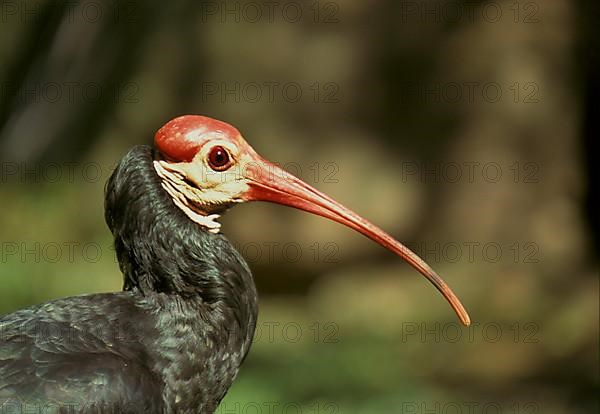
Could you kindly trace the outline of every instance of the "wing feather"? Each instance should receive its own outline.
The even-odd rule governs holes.
[[[38,412],[75,413],[79,412],[110,413],[162,412],[162,383],[146,364],[144,348],[138,339],[126,334],[135,330],[119,324],[124,320],[136,320],[131,316],[141,312],[126,294],[118,295],[92,295],[69,298],[22,310],[0,318],[0,411],[13,413]]]

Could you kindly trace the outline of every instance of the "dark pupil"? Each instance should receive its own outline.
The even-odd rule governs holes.
[[[227,152],[221,147],[216,147],[211,151],[209,159],[211,166],[217,167],[221,167],[225,165],[229,162],[229,157]]]

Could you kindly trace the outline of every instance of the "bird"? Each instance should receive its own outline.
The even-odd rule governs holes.
[[[225,122],[201,115],[184,115],[169,121],[156,132],[153,145],[138,145],[129,150],[114,169],[105,187],[105,220],[114,237],[114,248],[123,278],[123,290],[118,292],[87,294],[59,299],[26,308],[0,317],[0,407],[6,412],[113,413],[213,413],[228,391],[250,349],[258,316],[258,297],[252,273],[244,259],[222,233],[219,218],[232,205],[252,201],[264,201],[289,206],[333,220],[359,232],[397,254],[428,279],[444,296],[465,326],[470,323],[469,315],[457,297],[441,278],[417,255],[382,230],[326,195],[257,154],[236,128]]]

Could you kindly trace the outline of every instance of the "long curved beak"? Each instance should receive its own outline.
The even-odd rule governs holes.
[[[241,197],[246,201],[263,201],[272,202],[292,207],[312,213],[332,220],[354,229],[395,253],[401,257],[430,281],[437,288],[450,304],[464,325],[470,325],[470,317],[460,301],[450,288],[433,269],[411,250],[382,230],[344,206],[274,164],[267,161],[255,154],[254,161],[244,169],[243,176],[248,180],[249,190]]]

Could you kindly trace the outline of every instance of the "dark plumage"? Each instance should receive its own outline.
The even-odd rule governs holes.
[[[5,412],[166,413],[210,413],[214,411],[231,384],[250,347],[257,319],[257,296],[252,276],[245,261],[219,231],[218,214],[234,203],[250,201],[267,201],[289,206],[328,218],[358,231],[402,257],[429,280],[444,295],[463,323],[471,323],[468,314],[456,296],[440,277],[417,255],[379,228],[324,194],[259,156],[230,124],[202,116],[187,115],[170,120],[155,135],[156,152],[145,146],[135,147],[124,157],[110,178],[106,188],[105,207],[106,221],[115,238],[115,249],[124,280],[124,292],[80,296],[55,301],[16,312],[0,318],[0,406]]]
[[[210,233],[192,221],[176,206],[163,188],[152,164],[155,154],[150,147],[139,146],[132,149],[122,160],[107,183],[105,202],[106,220],[115,238],[115,247],[124,282],[124,292],[78,296],[54,301],[18,311],[0,318],[0,406],[8,412],[30,412],[36,409],[60,412],[156,413],[160,412],[203,413],[213,412],[231,384],[250,347],[257,316],[257,296],[251,273],[245,261],[222,235]]]

